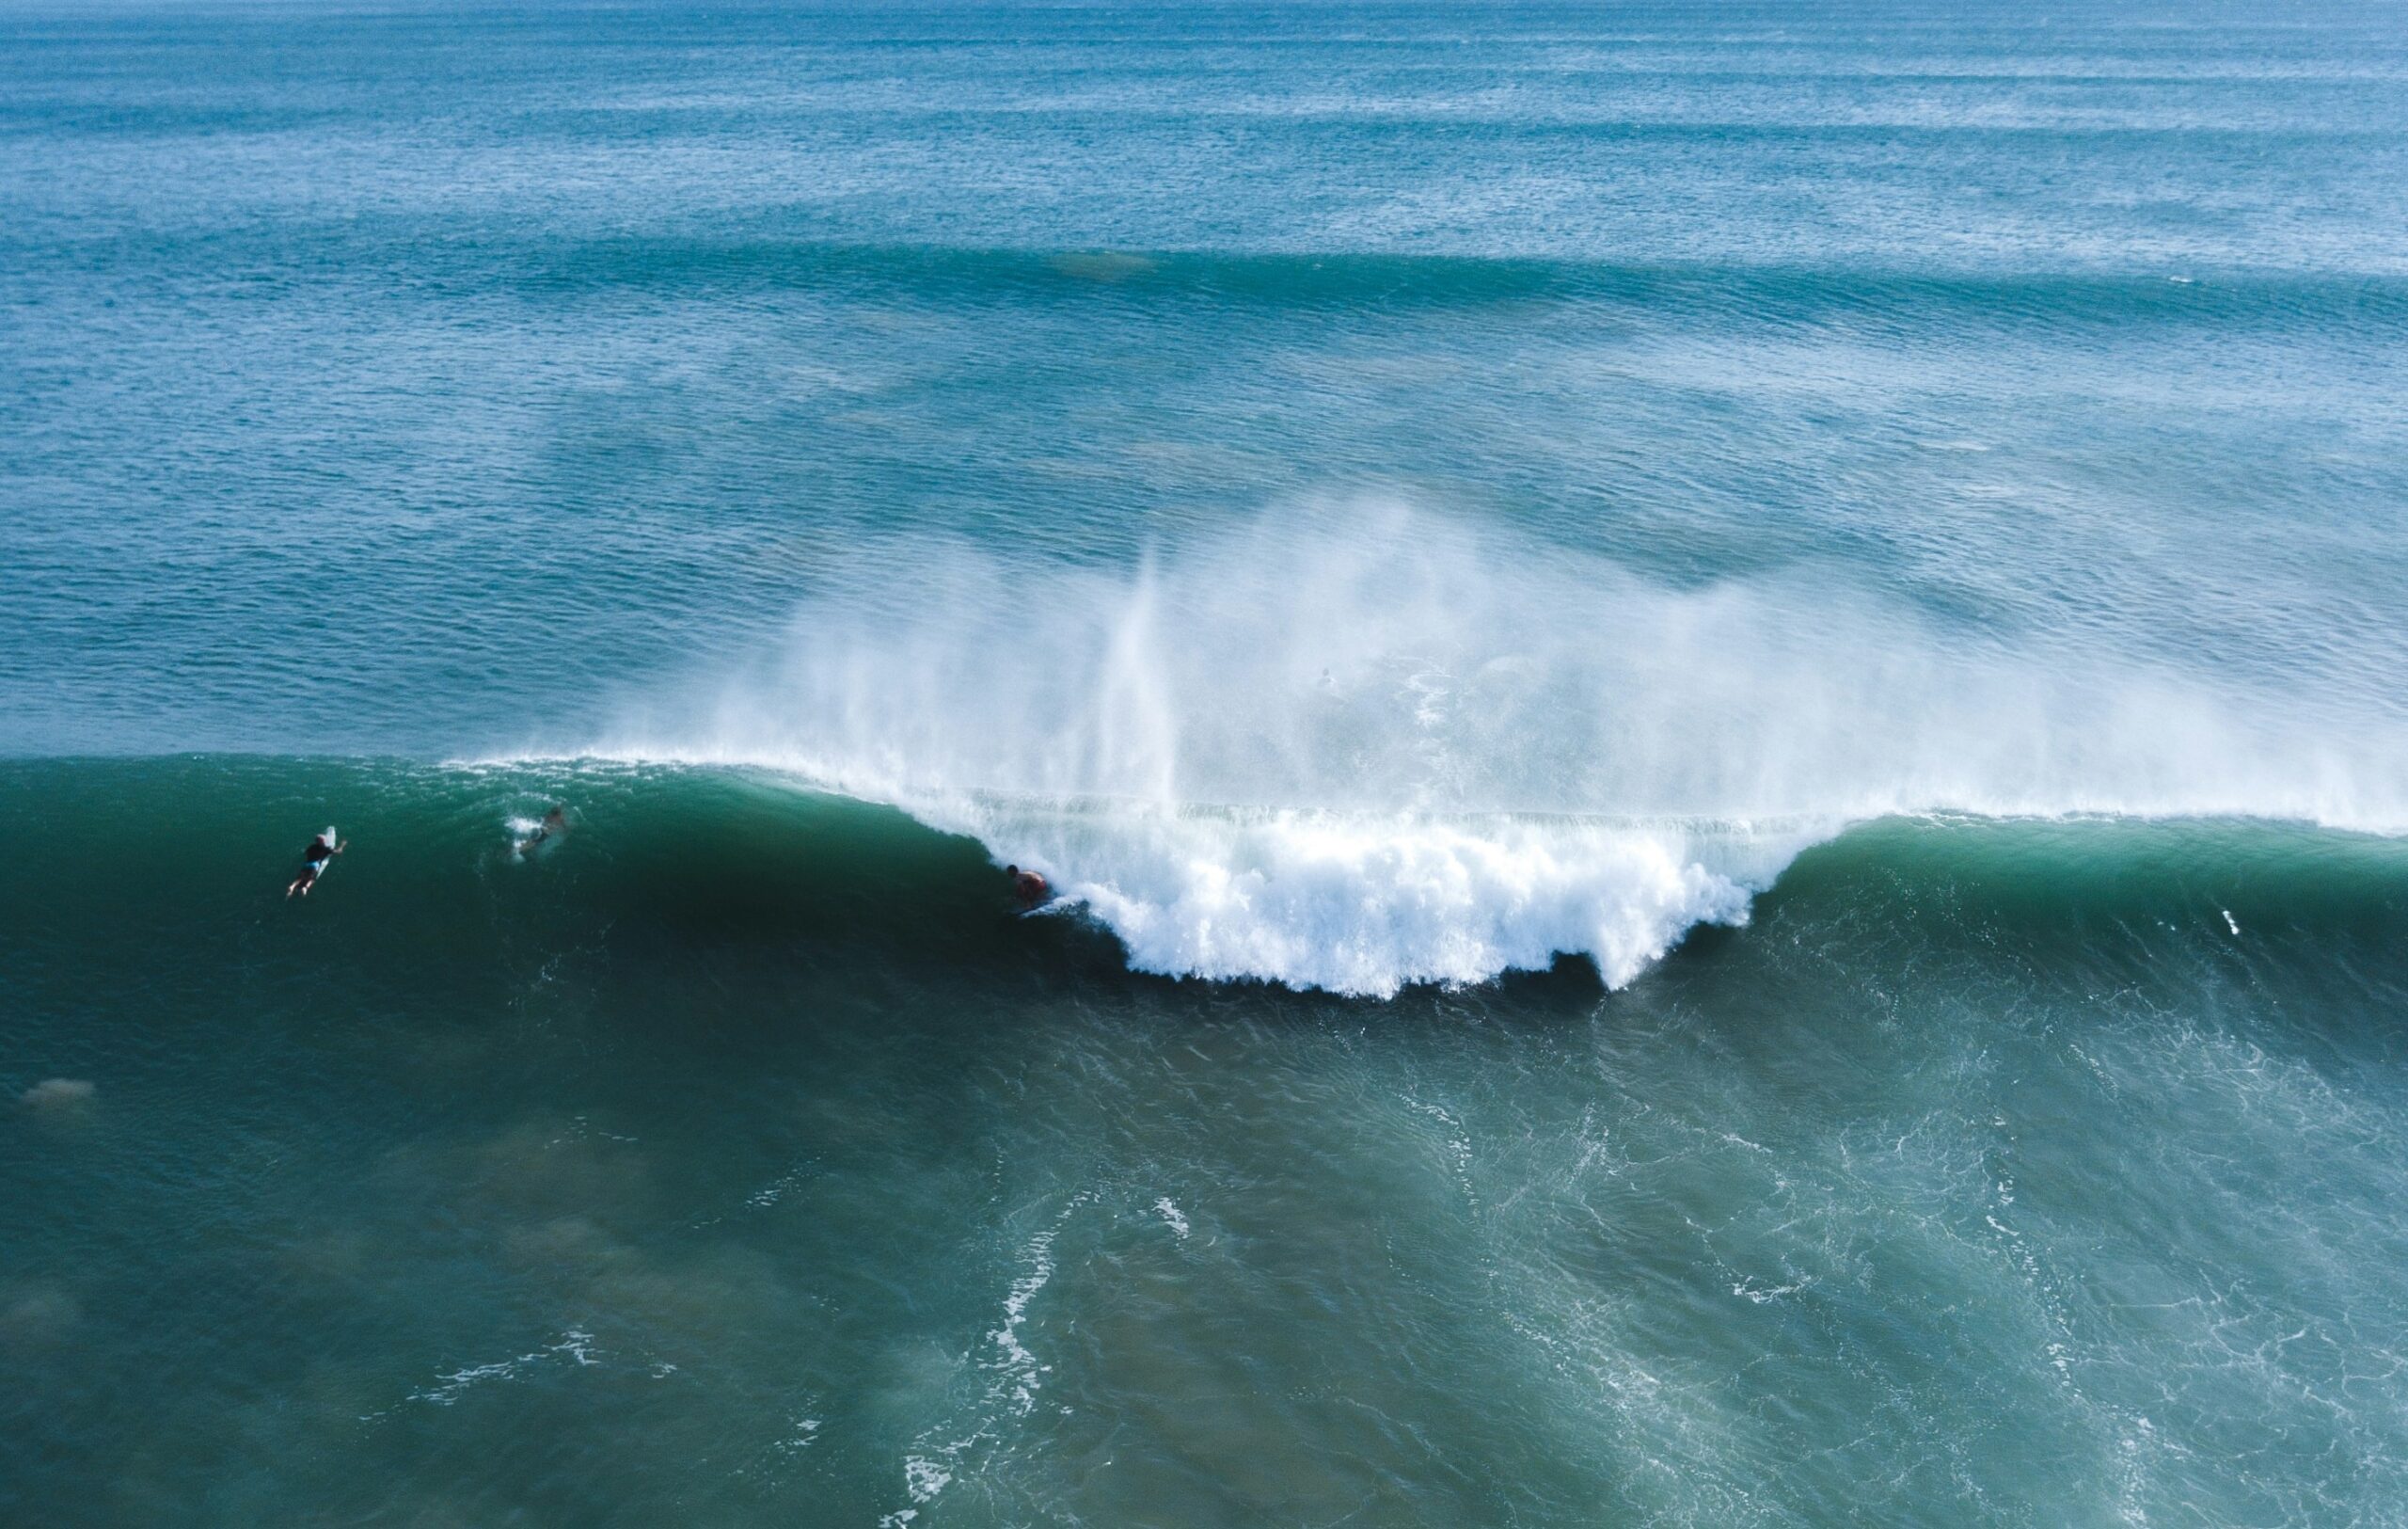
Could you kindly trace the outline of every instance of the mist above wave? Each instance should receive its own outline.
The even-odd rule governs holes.
[[[2314,697],[2245,693],[2206,663],[2187,672],[2090,651],[2043,631],[1956,630],[1808,571],[1674,590],[1604,560],[1395,505],[1299,505],[1162,553],[1133,570],[1069,568],[947,541],[885,548],[877,567],[802,605],[784,642],[736,675],[629,718],[600,751],[640,757],[769,765],[980,837],[998,857],[1038,867],[1117,932],[1144,969],[1386,994],[1408,980],[1472,981],[1575,952],[1592,956],[1609,983],[1626,982],[1700,920],[1735,921],[1797,849],[1850,822],[1894,813],[2246,815],[2389,830],[2408,820],[2396,725],[2318,712]]]

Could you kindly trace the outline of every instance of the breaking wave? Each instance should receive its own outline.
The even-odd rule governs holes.
[[[974,836],[1000,861],[1034,867],[1119,937],[1141,970],[1386,995],[1411,982],[1469,983],[1584,954],[1612,985],[1626,983],[1701,922],[1735,923],[1800,850],[1867,820],[1902,815],[2272,819],[2389,834],[2408,821],[2408,728],[2272,669],[2212,678],[2118,655],[2090,632],[1955,632],[1934,614],[1797,575],[1672,589],[1613,564],[1390,505],[1306,505],[1195,541],[1133,569],[1071,568],[927,541],[864,550],[757,660],[635,709],[598,744],[564,751],[619,759],[764,767]]]

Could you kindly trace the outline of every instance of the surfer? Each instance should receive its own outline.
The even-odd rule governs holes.
[[[337,841],[334,829],[330,828],[316,837],[305,851],[303,867],[287,888],[288,900],[295,895],[307,896],[334,856],[342,852],[347,846],[347,840]]]
[[[1014,895],[1026,907],[1034,907],[1045,900],[1050,894],[1050,888],[1044,877],[1032,870],[1024,870],[1015,865],[1005,867],[1006,876],[1011,880]]]
[[[564,835],[569,825],[562,806],[555,805],[547,813],[531,834],[517,844],[515,853],[524,856],[547,841]]]

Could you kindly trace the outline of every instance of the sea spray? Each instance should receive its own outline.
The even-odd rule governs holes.
[[[785,641],[702,693],[634,715],[592,752],[628,758],[764,765],[980,838],[999,859],[1038,867],[1119,936],[1141,969],[1383,995],[1412,981],[1471,982],[1578,953],[1620,986],[1701,921],[1733,922],[1798,849],[1854,822],[1900,813],[2260,817],[2385,830],[2408,821],[2408,739],[2382,717],[2336,722],[2314,696],[2212,686],[2032,630],[1966,644],[1918,612],[1785,577],[1673,589],[1613,564],[1389,502],[1296,503],[1148,558],[1135,570],[1015,567],[957,543],[887,547],[798,612]]]

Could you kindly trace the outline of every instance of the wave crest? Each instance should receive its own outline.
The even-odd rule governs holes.
[[[1953,632],[1905,606],[1799,572],[1683,590],[1648,581],[1603,558],[1483,533],[1390,505],[1296,506],[1126,570],[1085,569],[947,545],[888,545],[801,608],[788,639],[739,673],[635,715],[596,753],[652,760],[769,766],[980,838],[997,857],[1037,867],[1117,933],[1140,968],[1385,995],[1410,981],[1466,983],[1585,953],[1619,986],[1702,921],[1735,923],[1798,850],[1851,823],[1896,814],[2267,817],[2386,832],[2408,822],[2408,727],[2351,693],[2300,682],[2312,669],[2167,668],[2082,630]]]

